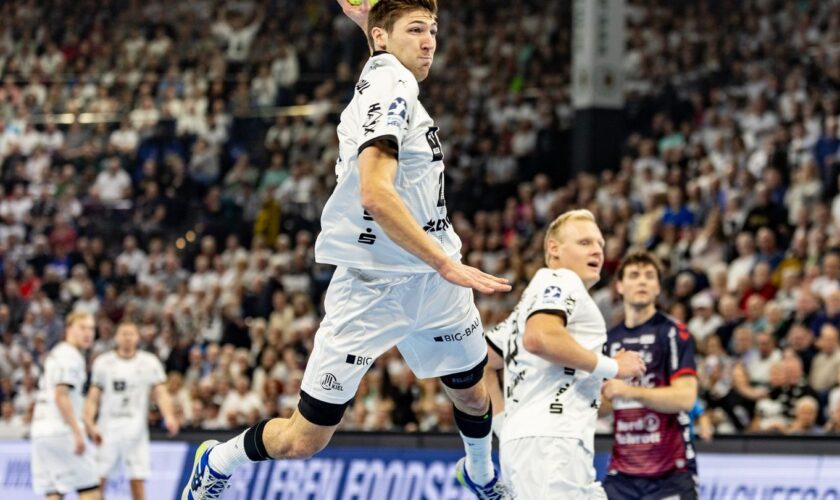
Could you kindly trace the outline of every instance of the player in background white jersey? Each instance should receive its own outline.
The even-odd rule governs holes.
[[[178,434],[179,426],[170,397],[164,385],[166,378],[162,363],[154,354],[138,351],[139,333],[137,326],[130,322],[123,322],[118,325],[115,337],[116,349],[102,354],[95,359],[92,369],[91,383],[84,409],[84,423],[92,440],[99,445],[97,456],[98,472],[104,492],[108,476],[114,472],[119,461],[123,461],[134,500],[145,499],[144,482],[151,473],[148,421],[149,396],[152,391],[163,416],[165,425],[170,435]]]
[[[73,491],[78,492],[80,500],[100,500],[101,496],[93,448],[85,436],[82,422],[83,392],[87,377],[86,360],[82,351],[92,346],[95,334],[95,322],[92,314],[81,312],[73,312],[66,317],[65,339],[54,347],[45,360],[43,373],[39,381],[39,390],[35,406],[31,431],[32,441],[32,478],[34,491],[38,494],[44,494],[48,500],[61,500],[64,495]]]
[[[612,359],[601,353],[607,337],[605,322],[588,291],[599,280],[604,258],[604,240],[592,214],[586,210],[574,210],[561,214],[547,229],[544,248],[547,267],[537,271],[511,315],[487,333],[490,356],[485,378],[496,411],[504,409],[504,415],[494,415],[495,429],[499,435],[502,472],[517,498],[545,500],[607,498],[600,484],[595,481],[594,460],[594,438],[602,381],[606,378],[637,376],[644,372],[645,365],[638,353],[621,351]],[[500,389],[496,371],[504,368],[504,397]]]
[[[337,266],[325,299],[326,314],[315,337],[315,344],[304,375],[299,406],[290,419],[275,418],[258,424],[226,443],[204,442],[195,454],[193,476],[182,492],[183,500],[217,498],[238,465],[263,460],[311,457],[327,445],[372,361],[395,345],[418,378],[440,377],[454,406],[455,419],[465,444],[466,457],[457,464],[455,476],[481,499],[509,498],[491,462],[492,413],[486,387],[480,383],[487,354],[479,314],[473,300],[472,289],[485,293],[510,291],[506,281],[460,263],[460,241],[447,217],[443,182],[444,156],[433,121],[419,101],[419,82],[427,78],[436,48],[436,0],[381,0],[370,9],[366,0],[358,8],[339,0],[344,12],[365,30],[372,53],[338,126],[339,156],[336,166],[337,184],[321,215],[322,231],[316,242],[316,261]]]

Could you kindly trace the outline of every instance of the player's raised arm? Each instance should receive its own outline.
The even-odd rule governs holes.
[[[361,28],[363,32],[367,35],[367,22],[369,13],[372,6],[370,0],[359,0],[358,5],[351,4],[349,0],[337,0],[337,1],[345,15]]]

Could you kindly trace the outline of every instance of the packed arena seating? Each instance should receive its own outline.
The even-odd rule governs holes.
[[[62,337],[64,313],[82,309],[96,313],[98,335],[91,357],[112,347],[115,324],[126,319],[139,323],[143,347],[164,359],[182,425],[206,429],[233,428],[293,411],[332,268],[314,263],[313,249],[321,209],[334,184],[337,114],[348,100],[368,51],[361,31],[328,2],[15,0],[0,4],[0,263],[0,401],[0,435],[25,435],[44,354]],[[621,320],[621,305],[611,275],[628,248],[649,248],[665,262],[661,307],[686,324],[697,340],[702,413],[695,430],[700,434],[754,432],[809,434],[840,431],[840,197],[837,190],[840,159],[840,2],[779,0],[674,2],[663,0],[628,1],[626,140],[620,165],[592,165],[592,173],[569,176],[570,131],[574,115],[569,92],[570,2],[443,1],[436,69],[421,88],[445,147],[447,204],[467,262],[516,283],[512,294],[477,298],[486,327],[507,316],[531,275],[543,265],[543,226],[568,208],[585,207],[595,213],[607,239],[605,274],[593,293],[610,326]],[[416,380],[395,350],[375,361],[341,427],[354,430],[454,431],[452,409],[436,380]]]

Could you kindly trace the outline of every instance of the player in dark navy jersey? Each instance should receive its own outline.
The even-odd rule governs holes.
[[[698,386],[696,373],[694,340],[683,324],[656,310],[656,301],[660,291],[661,269],[657,258],[648,252],[634,252],[624,258],[617,272],[617,289],[623,297],[625,321],[609,331],[606,347],[610,356],[622,349],[640,352],[647,367],[644,377],[627,380],[608,380],[602,388],[603,398],[610,401],[614,415],[614,442],[608,474],[603,484],[609,499],[697,499],[697,470],[688,414],[696,402]]]

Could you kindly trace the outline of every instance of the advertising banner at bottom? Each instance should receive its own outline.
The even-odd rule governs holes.
[[[712,500],[840,500],[840,456],[792,455],[743,455],[707,453],[699,455],[698,464],[700,475],[701,499]]]
[[[188,451],[193,448],[190,443],[180,442],[151,442],[151,477],[146,482],[146,497],[150,499],[170,499],[174,497],[182,478]],[[0,441],[0,499],[19,500],[43,500],[43,496],[35,495],[32,489],[31,464],[31,450],[29,441]],[[118,472],[110,478],[104,495],[107,500],[132,500],[128,480],[121,465]],[[79,497],[73,493],[65,496],[65,500],[72,500]]]
[[[464,453],[458,450],[371,448],[327,448],[309,461],[272,461],[249,465],[236,472],[230,488],[221,498],[228,500],[472,500],[472,496],[457,484],[454,474],[455,463]],[[703,453],[697,458],[700,469],[700,498],[704,500],[840,500],[840,457],[808,455],[747,455]],[[153,442],[151,447],[153,475],[146,483],[146,496],[150,499],[179,499],[179,487],[189,478],[195,443]],[[0,499],[28,500],[39,498],[31,490],[30,446],[28,441],[0,441]],[[130,496],[128,482],[121,472],[110,480],[105,497],[109,500],[128,500]],[[609,454],[597,454],[595,464],[599,479],[603,477]],[[74,499],[77,495],[68,495],[66,499]]]

